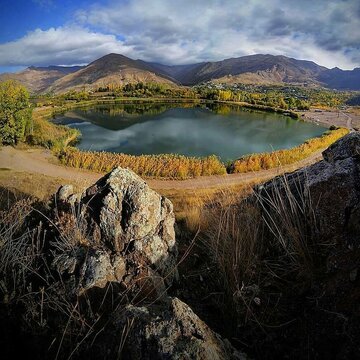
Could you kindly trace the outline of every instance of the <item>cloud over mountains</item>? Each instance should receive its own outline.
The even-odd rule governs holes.
[[[311,60],[328,67],[338,66],[349,69],[360,65],[360,2],[356,0],[304,0],[300,1],[290,0],[252,0],[248,1],[230,0],[183,0],[179,1],[157,0],[134,0],[118,1],[112,0],[101,4],[93,3],[74,12],[68,22],[61,27],[32,30],[21,38],[0,45],[0,66],[16,66],[57,64],[68,65],[89,62],[110,52],[116,52],[135,58],[141,58],[148,61],[161,61],[171,64],[185,64],[260,53],[280,54],[292,57]]]

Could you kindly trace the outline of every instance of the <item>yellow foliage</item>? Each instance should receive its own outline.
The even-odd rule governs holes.
[[[343,128],[337,128],[339,129],[329,131],[325,133],[320,137],[312,138],[300,145],[290,149],[279,150],[268,153],[253,154],[245,156],[235,161],[227,168],[230,173],[242,173],[255,171],[274,168],[283,165],[288,165],[304,159],[316,151],[327,147],[340,138],[346,135],[350,130]]]
[[[37,145],[42,146],[56,150],[60,149],[76,141],[80,135],[79,131],[75,129],[72,129],[66,126],[58,125],[51,123],[46,119],[52,116],[53,110],[51,109],[41,109],[41,111],[37,110],[33,111],[32,118],[31,130],[29,134],[28,133],[25,141],[31,145]]]
[[[183,179],[206,175],[219,175],[227,173],[225,167],[216,156],[212,155],[204,158],[188,157],[180,155],[169,154],[136,156],[119,153],[99,152],[81,151],[74,148],[66,148],[60,155],[60,160],[64,165],[101,172],[108,172],[118,166],[131,169],[140,176],[151,178]]]

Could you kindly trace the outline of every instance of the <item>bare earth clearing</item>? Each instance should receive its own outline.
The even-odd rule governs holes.
[[[99,179],[103,174],[67,167],[60,165],[56,157],[48,150],[38,149],[22,150],[7,146],[0,149],[0,167],[3,169],[8,169],[20,172],[35,173],[51,177],[60,178],[65,180],[78,182],[91,183]],[[193,179],[183,180],[158,180],[148,179],[147,182],[152,189],[190,189],[192,190],[217,187],[218,188],[241,184],[251,183],[256,181],[260,182],[285,172],[294,171],[295,169],[309,165],[321,159],[321,151],[315,153],[308,158],[293,164],[273,169],[241,174],[233,174],[221,176],[206,176]]]
[[[305,112],[303,118],[305,120],[324,125],[328,127],[334,125],[340,127],[345,127],[351,129],[360,129],[360,116],[356,114],[347,112],[337,111],[332,111],[318,110],[312,109],[312,110]]]
[[[16,181],[26,181],[30,183],[32,175],[37,178],[39,189],[33,189],[32,193],[41,192],[41,187],[49,187],[51,184],[52,189],[59,184],[68,183],[76,184],[81,187],[86,186],[98,180],[103,174],[62,166],[54,155],[49,150],[33,148],[29,149],[22,149],[9,147],[0,147],[0,185],[4,185],[8,187],[10,182],[12,188],[16,188]],[[147,179],[147,183],[154,189],[159,190],[175,191],[186,190],[196,191],[207,189],[219,189],[261,182],[286,172],[290,172],[302,167],[307,166],[321,159],[321,150],[307,158],[294,164],[283,166],[277,168],[242,174],[233,174],[221,176],[208,176],[185,180],[161,180]],[[360,129],[360,115],[352,113],[348,113],[332,111],[316,111],[313,109],[304,113],[303,119],[328,126],[334,125],[354,129]],[[41,176],[45,177],[41,183]]]

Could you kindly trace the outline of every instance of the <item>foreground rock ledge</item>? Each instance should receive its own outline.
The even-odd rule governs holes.
[[[104,335],[108,348],[97,348],[98,353],[104,354],[110,348],[118,347],[119,335],[126,328],[127,337],[123,351],[124,355],[133,360],[172,359],[223,360],[234,360],[247,359],[246,355],[234,349],[229,341],[223,339],[215,333],[183,302],[177,298],[169,298],[164,303],[145,307],[138,307],[129,305],[122,311],[115,314]]]
[[[153,191],[143,180],[130,170],[117,168],[80,194],[73,194],[72,186],[67,185],[60,188],[55,196],[54,207],[54,215],[58,232],[63,234],[67,234],[73,246],[67,251],[58,252],[54,258],[53,265],[61,275],[65,272],[75,276],[77,284],[76,292],[79,294],[93,287],[103,287],[110,281],[120,282],[126,287],[135,286],[140,287],[144,286],[144,281],[151,282],[157,293],[161,293],[166,285],[170,285],[176,273],[177,246],[175,240],[174,224],[175,220],[172,204],[169,200]],[[77,278],[77,273],[83,275]]]
[[[307,200],[317,221],[316,228],[318,238],[324,239],[329,244],[337,244],[349,250],[360,246],[359,234],[360,230],[360,132],[353,132],[338,140],[323,152],[323,160],[292,173],[277,177],[260,186],[259,190],[264,199],[270,199],[270,203],[280,196],[287,198],[291,193],[299,204]]]
[[[61,276],[62,282],[67,281],[68,290],[78,297],[89,291],[105,287],[109,282],[121,284],[126,294],[137,293],[131,298],[135,303],[152,304],[147,306],[124,305],[109,313],[107,325],[87,356],[89,358],[117,359],[119,348],[119,341],[125,333],[122,355],[124,359],[224,359],[245,359],[244,355],[236,351],[228,341],[223,339],[209,328],[187,305],[178,299],[166,297],[166,286],[171,284],[176,274],[177,246],[175,240],[174,223],[175,219],[171,202],[150,189],[146,183],[130,170],[117,168],[80,194],[74,194],[72,186],[67,185],[60,188],[55,196],[52,211],[54,222],[52,237],[58,240],[51,250],[53,255],[52,266]]]

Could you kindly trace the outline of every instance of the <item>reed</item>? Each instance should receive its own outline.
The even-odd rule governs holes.
[[[188,157],[181,155],[170,154],[150,155],[143,155],[137,156],[118,153],[83,151],[70,147],[63,150],[59,156],[61,163],[67,166],[101,172],[108,172],[118,166],[125,168],[129,168],[140,176],[150,178],[184,179],[207,175],[222,175],[226,173],[225,167],[216,156],[212,155],[204,158]]]
[[[321,137],[312,138],[297,146],[290,149],[277,150],[272,152],[247,155],[240,158],[229,164],[227,168],[228,173],[243,173],[269,169],[294,163],[304,159],[319,150],[324,149],[329,146],[337,140],[349,133],[349,130],[344,128],[336,128],[338,129],[326,131]]]
[[[54,124],[47,120],[53,115],[53,109],[41,109],[41,111],[34,109],[32,116],[32,121],[26,135],[26,142],[31,145],[40,146],[55,150],[56,151],[61,149],[76,142],[79,137],[80,137],[80,133],[77,129],[73,129],[66,126]]]

